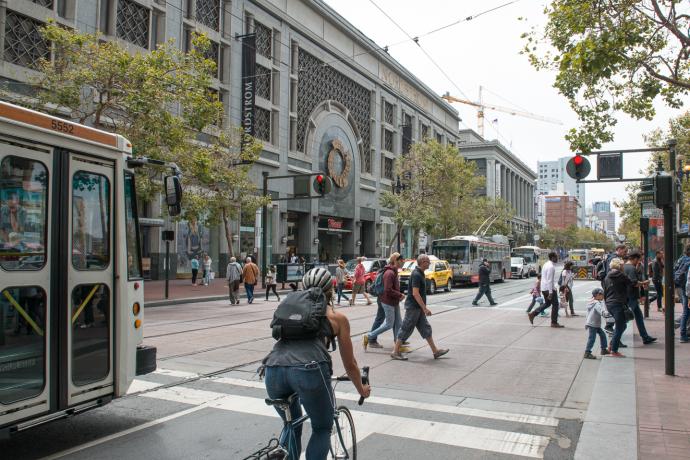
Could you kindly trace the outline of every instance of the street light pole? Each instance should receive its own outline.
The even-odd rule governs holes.
[[[674,314],[675,300],[673,269],[675,243],[675,236],[674,213],[675,203],[663,207],[664,225],[664,254],[666,258],[666,262],[664,266],[665,292],[665,375],[675,375],[675,343],[674,332],[675,318]],[[674,182],[673,186],[675,187],[676,173],[676,141],[672,140],[668,142],[669,160],[672,175]]]
[[[261,249],[262,269],[262,273],[261,277],[262,281],[262,287],[265,284],[264,277],[267,272],[268,263],[267,262],[267,246],[268,234],[267,230],[268,210],[268,204],[264,203],[262,210],[262,224],[261,229],[262,233],[261,238]],[[264,198],[268,196],[268,180],[269,172],[263,170],[262,174],[263,180],[263,196]]]

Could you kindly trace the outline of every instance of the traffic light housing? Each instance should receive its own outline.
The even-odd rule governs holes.
[[[667,206],[672,206],[675,201],[675,196],[674,177],[667,173],[663,172],[658,174],[654,178],[654,203],[659,209]]]
[[[323,174],[319,174],[314,178],[313,187],[315,193],[322,196],[327,194],[331,191],[332,187],[332,183],[331,179],[327,176]]]
[[[566,166],[566,171],[570,177],[574,179],[579,180],[583,179],[587,177],[591,170],[591,165],[588,159],[578,153],[573,157],[569,160]]]

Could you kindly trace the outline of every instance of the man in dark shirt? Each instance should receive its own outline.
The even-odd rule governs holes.
[[[649,280],[645,281],[640,278],[636,267],[640,260],[641,256],[639,252],[632,252],[628,257],[628,259],[623,268],[624,274],[629,278],[632,283],[628,288],[628,307],[633,311],[639,334],[642,338],[645,345],[655,342],[657,339],[651,336],[647,333],[642,312],[639,305],[640,293],[640,287],[644,287],[649,284]]]
[[[662,302],[663,286],[662,282],[664,270],[664,255],[662,251],[656,251],[656,257],[652,265],[652,281],[654,285],[656,292],[657,296],[656,298],[657,308],[660,313],[662,310]]]
[[[432,337],[432,329],[426,317],[433,313],[427,308],[426,299],[426,285],[425,270],[430,266],[430,258],[425,254],[420,254],[417,259],[417,266],[410,276],[409,285],[409,292],[405,302],[405,315],[396,341],[394,350],[390,357],[397,360],[407,360],[406,356],[402,355],[401,350],[402,345],[410,336],[415,328],[419,331],[420,335],[427,341],[433,354],[435,360],[448,353],[449,349],[440,349],[436,347]]]
[[[476,296],[472,303],[473,306],[478,306],[478,302],[484,294],[489,301],[491,306],[495,306],[497,304],[492,297],[491,293],[490,280],[491,267],[488,259],[484,258],[479,268],[479,291]]]

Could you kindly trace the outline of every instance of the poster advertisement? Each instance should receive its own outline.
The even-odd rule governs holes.
[[[177,232],[178,273],[191,273],[191,266],[190,262],[193,257],[198,257],[201,265],[203,255],[209,252],[210,242],[210,232],[209,228],[203,226],[194,220],[188,221],[179,221]]]

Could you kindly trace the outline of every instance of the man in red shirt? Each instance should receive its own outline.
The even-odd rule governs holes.
[[[385,320],[380,326],[369,333],[363,336],[363,344],[365,352],[369,344],[374,348],[381,348],[377,340],[378,336],[384,332],[392,328],[394,332],[394,340],[397,336],[401,323],[401,319],[399,303],[405,296],[401,293],[398,272],[402,265],[403,260],[398,252],[392,254],[389,260],[389,264],[384,268],[383,281],[384,292],[379,298],[385,314]]]
[[[354,280],[352,292],[352,296],[350,300],[350,306],[354,306],[355,302],[356,295],[360,293],[363,294],[367,301],[367,305],[373,304],[365,290],[365,275],[366,271],[364,266],[362,262],[365,260],[365,257],[359,257],[357,265],[354,272]]]

